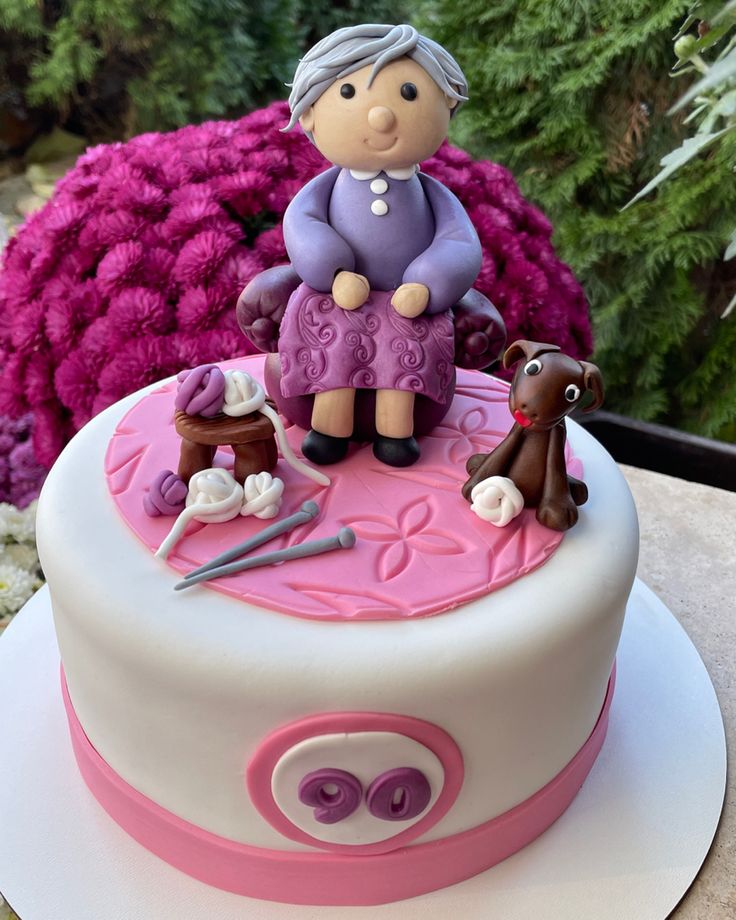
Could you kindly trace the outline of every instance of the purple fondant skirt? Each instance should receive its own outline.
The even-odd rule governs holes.
[[[292,294],[280,326],[279,347],[282,374],[281,387],[284,397],[291,397],[341,388],[394,389],[422,394],[439,403],[445,403],[452,378],[454,351],[454,331],[451,311],[409,319],[400,316],[390,303],[393,292],[373,291],[365,304],[353,311],[337,308],[330,294],[319,292],[302,283]]]

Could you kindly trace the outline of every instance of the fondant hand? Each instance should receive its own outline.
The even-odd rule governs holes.
[[[340,271],[334,278],[331,292],[334,302],[343,309],[350,310],[358,309],[367,299],[370,293],[370,286],[366,277],[362,275],[348,271]]]
[[[391,303],[395,310],[402,316],[408,318],[415,318],[426,310],[429,300],[429,289],[421,283],[406,283],[399,286],[394,293]]]

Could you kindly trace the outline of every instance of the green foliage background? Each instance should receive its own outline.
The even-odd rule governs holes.
[[[88,135],[124,132],[129,135],[147,130],[163,130],[228,114],[241,113],[284,95],[284,82],[290,79],[300,54],[323,35],[342,25],[358,21],[387,21],[407,15],[403,2],[343,0],[334,4],[325,0],[111,0],[0,0],[0,105],[12,97],[16,109],[46,109],[58,114],[62,121]]]
[[[455,127],[455,140],[476,155],[498,160],[511,168],[525,193],[541,205],[554,222],[559,254],[572,265],[590,297],[596,338],[596,358],[606,377],[608,408],[645,419],[661,421],[704,434],[732,439],[736,436],[736,316],[719,319],[736,286],[736,268],[720,261],[736,214],[736,185],[733,174],[736,140],[728,136],[720,147],[680,171],[654,195],[625,211],[620,210],[659,170],[659,159],[681,143],[687,129],[666,112],[687,87],[668,73],[675,62],[671,41],[687,11],[687,0],[620,0],[616,3],[589,3],[576,0],[469,0],[435,0],[425,4],[419,25],[455,52],[468,77],[472,95]]]

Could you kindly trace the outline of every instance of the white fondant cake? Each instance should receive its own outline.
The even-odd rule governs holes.
[[[350,456],[344,477],[322,492],[316,485],[285,502],[281,513],[290,514],[307,495],[322,507],[326,532],[354,523],[359,542],[349,554],[304,560],[296,589],[321,571],[338,594],[339,578],[358,595],[368,593],[367,571],[377,592],[399,579],[403,605],[415,590],[427,615],[413,616],[398,605],[393,614],[329,604],[311,589],[303,611],[284,612],[283,596],[268,607],[268,578],[276,596],[293,577],[289,564],[255,571],[237,596],[203,586],[175,593],[180,574],[155,556],[119,511],[119,491],[134,490],[146,454],[130,449],[130,464],[118,463],[109,485],[104,468],[111,438],[136,438],[134,407],[174,396],[134,394],[92,420],[64,451],[45,484],[38,511],[38,545],[51,594],[78,760],[90,788],[117,821],[163,858],[206,881],[252,896],[307,903],[368,904],[409,896],[473,875],[535,837],[566,807],[593,762],[606,728],[602,712],[639,550],[636,514],[624,479],[601,446],[574,423],[567,425],[573,453],[582,464],[590,495],[577,524],[531,573],[521,569],[495,590],[462,588],[470,599],[456,607],[445,591],[482,557],[497,563],[508,550],[508,535],[475,517],[459,493],[465,455],[488,446],[488,424],[500,441],[504,386],[480,374],[459,371],[458,394],[442,433],[425,441],[420,464],[370,483],[372,514],[357,522],[330,495],[361,481],[378,465],[367,447]],[[170,562],[185,571],[201,561],[194,551],[211,555],[265,525],[242,521],[200,527]],[[415,499],[394,537],[378,538],[389,504],[418,488],[430,510],[422,517]],[[467,453],[455,460],[457,484],[446,482],[458,441],[447,430],[470,437]],[[419,533],[425,550],[391,566],[389,552],[398,558]],[[443,602],[432,608],[426,586],[433,578]],[[174,445],[172,426],[162,417],[160,437]],[[523,558],[526,521],[515,533]],[[298,446],[302,432],[291,430],[290,441]],[[155,523],[163,535],[172,521]],[[444,522],[432,527],[430,511]]]

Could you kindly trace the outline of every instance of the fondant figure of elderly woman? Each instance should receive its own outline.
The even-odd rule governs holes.
[[[297,120],[321,153],[335,165],[311,181],[291,202],[284,217],[284,241],[293,266],[304,283],[292,296],[283,319],[279,343],[284,397],[315,393],[310,431],[302,444],[304,455],[317,464],[330,464],[344,458],[353,429],[355,388],[376,390],[376,439],[372,448],[377,459],[394,466],[408,466],[419,458],[419,448],[413,436],[414,396],[420,393],[444,403],[452,372],[454,345],[450,308],[470,289],[481,267],[481,250],[477,235],[461,204],[441,183],[420,172],[417,163],[433,155],[446,137],[451,116],[466,98],[466,79],[452,55],[408,25],[364,25],[339,29],[315,45],[297,66],[290,97],[291,127]]]

